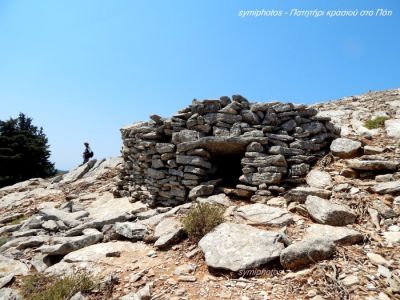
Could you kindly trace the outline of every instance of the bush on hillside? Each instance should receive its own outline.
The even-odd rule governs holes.
[[[384,123],[386,119],[387,121],[387,117],[381,116],[379,116],[372,119],[366,121],[364,125],[366,128],[370,129],[374,129],[379,128],[384,126]]]
[[[183,220],[183,224],[184,228],[190,239],[196,241],[200,240],[203,236],[209,232],[214,228],[220,224],[224,222],[224,210],[221,206],[213,204],[205,203],[200,203],[192,207],[188,214],[187,214]]]
[[[77,293],[80,292],[88,292],[94,289],[98,285],[86,274],[76,274],[71,276],[67,276],[62,278],[50,275],[46,275],[42,273],[37,273],[32,275],[25,277],[21,287],[21,292],[23,299],[30,300],[62,300],[69,299]]]

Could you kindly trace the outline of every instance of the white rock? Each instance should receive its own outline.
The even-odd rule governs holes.
[[[362,145],[361,142],[345,138],[339,138],[334,140],[331,144],[330,149],[332,153],[333,154],[341,158],[351,158],[357,156],[358,151],[360,150]]]
[[[283,243],[279,242],[279,233],[258,229],[248,225],[229,223],[222,223],[200,240],[199,245],[205,256],[206,264],[211,267],[235,271],[243,270],[257,267],[266,263],[279,257],[281,251],[284,247]]]
[[[306,183],[312,187],[323,189],[332,188],[333,185],[331,176],[327,172],[314,169],[310,171],[306,177]]]

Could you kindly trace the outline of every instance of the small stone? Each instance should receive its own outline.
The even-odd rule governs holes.
[[[183,282],[193,282],[197,281],[197,280],[196,276],[186,275],[182,275],[178,277],[178,281]]]
[[[359,279],[358,277],[354,275],[352,275],[345,277],[342,281],[342,282],[345,286],[349,288],[349,287],[359,284]]]
[[[382,265],[386,267],[390,267],[391,266],[390,262],[389,262],[384,258],[380,255],[375,253],[370,252],[366,254],[368,258],[374,265]]]

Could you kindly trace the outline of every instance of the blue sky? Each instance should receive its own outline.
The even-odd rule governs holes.
[[[33,118],[35,125],[43,126],[51,144],[52,158],[58,169],[69,169],[81,163],[82,142],[89,141],[98,158],[118,155],[121,145],[119,128],[139,120],[147,120],[149,115],[155,113],[166,117],[190,103],[192,99],[215,98],[224,95],[241,94],[252,100],[277,100],[310,103],[377,90],[400,87],[400,16],[400,3],[396,0],[275,0],[172,0],[146,1],[124,0],[70,0],[66,1],[42,0],[0,0],[0,120],[16,117],[20,111]],[[317,18],[283,17],[239,18],[239,10],[265,9],[288,10],[293,8],[302,9],[392,9],[392,17]]]

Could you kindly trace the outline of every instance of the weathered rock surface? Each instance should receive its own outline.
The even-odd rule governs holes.
[[[306,178],[306,181],[309,186],[320,189],[325,189],[332,188],[333,184],[331,175],[328,172],[316,170],[311,170],[308,174]]]
[[[341,205],[336,204],[324,199],[314,196],[308,196],[305,205],[308,212],[312,219],[320,223],[329,225],[338,226],[343,226],[349,224],[355,223],[356,216],[350,209],[345,207]]]
[[[225,194],[223,193],[215,195],[214,195],[204,198],[206,197],[201,197],[197,198],[197,202],[201,203],[205,203],[216,204],[228,207],[232,205],[233,204],[229,197]]]
[[[118,222],[114,224],[114,228],[115,232],[124,237],[130,239],[134,241],[143,240],[144,237],[148,231],[147,227],[144,225],[140,223],[134,222]]]
[[[165,248],[170,246],[176,242],[182,237],[183,233],[183,229],[182,225],[179,221],[174,218],[170,217],[171,218],[166,218],[159,223],[155,228],[154,233],[154,239],[156,239],[154,246],[158,248]]]
[[[39,249],[42,253],[52,255],[64,255],[77,250],[99,242],[103,237],[102,233],[95,229],[83,229],[83,236],[65,237],[56,237],[51,240],[52,245],[42,245]]]
[[[29,270],[29,268],[23,263],[19,261],[0,255],[0,273],[7,274],[11,273],[15,275],[27,275]]]
[[[366,170],[370,171],[381,170],[395,170],[399,167],[399,163],[398,161],[378,160],[368,160],[350,159],[352,160],[347,160],[346,163],[350,168],[357,170]]]
[[[287,210],[262,204],[257,203],[255,204],[241,206],[237,208],[235,214],[240,217],[244,219],[248,224],[261,225],[268,225],[283,226],[288,225],[294,223],[293,215]]]
[[[375,185],[371,188],[373,192],[375,192],[379,194],[383,194],[396,193],[400,192],[400,181],[394,181],[390,182],[385,182],[379,183]]]
[[[307,230],[307,234],[305,238],[312,237],[316,237],[322,239],[328,240],[333,242],[337,245],[351,245],[355,243],[361,242],[363,239],[363,235],[359,232],[353,229],[345,227],[334,226],[317,224],[312,224]]]
[[[300,186],[290,190],[289,192],[284,195],[285,199],[289,202],[296,201],[300,203],[304,203],[306,200],[308,196],[314,196],[319,197],[325,199],[329,199],[332,193],[331,191],[317,188]]]
[[[307,265],[313,263],[330,258],[335,252],[335,244],[331,241],[323,239],[316,237],[311,237],[295,243],[286,248],[281,252],[280,259],[281,264],[284,268],[291,269],[296,269]]]
[[[357,156],[357,155],[360,150],[362,145],[361,142],[352,140],[347,138],[338,138],[333,141],[330,147],[331,153],[341,158],[351,158]]]
[[[216,227],[213,231],[209,233],[200,240],[199,245],[205,256],[206,264],[210,267],[224,269],[232,271],[236,271],[254,268],[267,263],[272,260],[277,259],[285,246],[279,240],[281,234],[255,228],[248,225],[229,223],[223,223]]]

